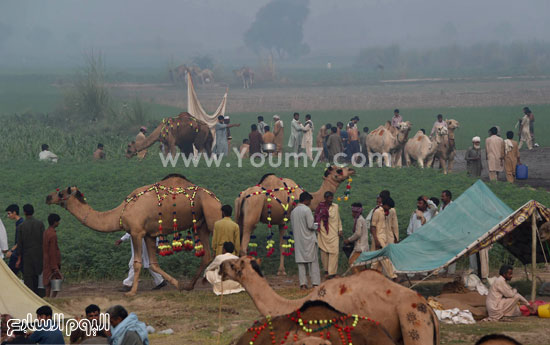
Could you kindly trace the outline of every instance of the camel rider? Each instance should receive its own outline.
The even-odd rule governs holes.
[[[138,143],[146,139],[147,127],[143,126],[141,127],[140,128],[139,133],[136,135],[135,142]],[[144,149],[144,150],[137,152],[137,158],[141,159],[145,158],[145,157],[147,153],[147,149]]]
[[[443,127],[447,127],[446,121],[443,121],[443,115],[438,113],[436,122],[435,122],[431,131],[430,137],[434,137],[434,136],[438,129]]]
[[[400,123],[403,122],[402,115],[401,117],[399,109],[395,109],[394,112],[394,116],[392,117],[391,124],[393,127],[398,128]]]

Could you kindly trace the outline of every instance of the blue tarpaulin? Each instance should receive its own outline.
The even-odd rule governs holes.
[[[363,252],[354,264],[365,264],[388,258],[393,265],[397,273],[408,273],[431,272],[452,263],[487,237],[488,231],[495,228],[510,216],[514,211],[498,198],[482,181],[480,179],[468,189],[434,218],[398,244],[390,244],[379,250],[371,252]]]

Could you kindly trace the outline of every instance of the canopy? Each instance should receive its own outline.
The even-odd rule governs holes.
[[[40,306],[48,305],[52,308],[54,313],[62,314],[64,319],[69,315],[57,308],[51,305],[42,299],[25,286],[6,264],[3,260],[0,260],[0,291],[3,291],[0,295],[0,313],[10,314],[14,318],[21,319],[25,319],[28,313],[32,314],[33,320],[36,316],[36,311]]]
[[[500,200],[482,181],[479,180],[437,216],[401,242],[396,244],[390,244],[384,248],[377,251],[362,253],[355,264],[365,264],[389,258],[397,273],[415,273],[436,271],[454,262],[464,255],[470,255],[498,241],[524,264],[530,262],[532,250],[531,220],[530,216],[536,211],[538,225],[550,219],[550,210],[535,201],[530,201],[515,212]],[[537,261],[544,262],[545,259],[541,240],[537,250]]]
[[[199,101],[195,91],[191,75],[190,73],[187,73],[188,88],[187,89],[187,100],[188,98],[187,107],[187,112],[196,118],[205,122],[209,127],[212,133],[215,143],[215,129],[214,127],[218,121],[217,118],[221,115],[225,115],[227,98],[227,89],[220,104],[214,114],[210,115],[205,111]]]

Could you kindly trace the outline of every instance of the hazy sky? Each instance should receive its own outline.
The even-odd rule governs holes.
[[[133,64],[149,61],[168,63],[172,58],[177,63],[199,54],[210,54],[222,61],[224,55],[234,61],[240,57],[252,57],[251,53],[243,49],[243,34],[254,20],[255,12],[269,0],[86,0],[49,0],[45,1],[1,0],[0,5],[0,65],[30,65],[42,62],[47,63],[77,64],[82,61],[82,51],[92,49],[101,50],[110,61]],[[445,45],[453,43],[464,44],[487,41],[548,40],[550,32],[550,20],[546,18],[550,10],[550,0],[310,0],[310,14],[305,24],[305,42],[311,46],[311,55],[355,56],[360,49],[368,46],[396,44],[420,48]]]

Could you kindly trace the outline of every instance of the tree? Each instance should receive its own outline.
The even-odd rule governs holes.
[[[247,47],[259,54],[263,51],[267,51],[271,55],[276,54],[279,58],[294,57],[299,57],[309,53],[309,46],[303,42],[303,26],[309,12],[309,0],[272,0],[259,10],[253,23],[244,36],[244,41]]]

